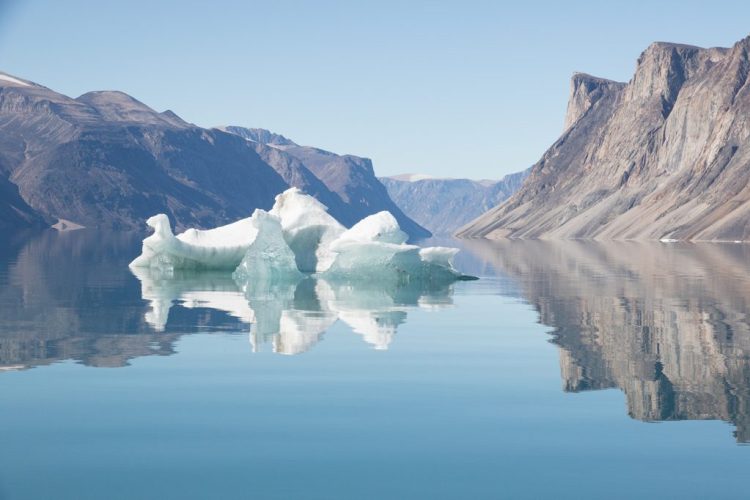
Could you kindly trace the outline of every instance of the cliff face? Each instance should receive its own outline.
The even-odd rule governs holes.
[[[506,200],[520,188],[529,171],[525,170],[504,177],[498,181],[477,181],[466,179],[448,179],[432,178],[408,180],[409,176],[386,177],[379,179],[386,187],[391,198],[407,215],[436,235],[449,235],[462,226],[491,208]]]
[[[629,416],[645,421],[717,419],[735,423],[737,441],[750,442],[750,326],[746,312],[750,306],[749,251],[746,245],[639,242],[523,241],[465,240],[466,248],[490,261],[496,269],[517,282],[524,297],[539,311],[541,323],[552,327],[553,342],[560,347],[560,363],[563,391],[574,392],[618,387],[625,393]]]
[[[619,93],[624,87],[623,83],[613,81],[595,77],[584,73],[575,73],[571,79],[570,91],[570,95],[564,123],[564,130],[567,130],[582,117],[600,100]]]
[[[748,84],[750,36],[729,49],[718,48],[704,49],[685,45],[654,43],[640,56],[633,79],[627,84],[606,81],[581,74],[574,74],[564,132],[533,168],[528,180],[520,191],[505,203],[483,215],[459,230],[458,235],[464,237],[639,239],[740,240],[750,239],[750,125],[747,118],[750,109],[750,88]]]

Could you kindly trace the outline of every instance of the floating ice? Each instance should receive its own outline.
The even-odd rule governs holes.
[[[143,241],[142,252],[129,266],[134,267],[158,268],[163,270],[184,269],[235,269],[241,262],[249,246],[255,239],[257,232],[254,220],[250,217],[228,225],[209,230],[190,229],[176,236],[172,232],[168,217],[162,213],[148,219],[147,223],[155,232]]]
[[[330,243],[345,231],[344,227],[329,214],[326,207],[316,199],[302,193],[298,188],[291,188],[276,197],[271,213],[280,218],[284,239],[294,253],[298,269],[303,272],[319,272],[324,271],[330,267],[334,257],[329,250]]]
[[[251,219],[256,231],[255,238],[246,251],[242,260],[234,273],[235,278],[245,280],[259,281],[282,280],[296,277],[301,275],[295,261],[295,255],[283,237],[281,222],[277,216],[259,209],[255,211]]]
[[[382,212],[368,216],[347,230],[330,215],[323,204],[294,187],[277,196],[273,208],[268,212],[259,209],[250,217],[226,226],[204,231],[192,229],[176,236],[172,233],[167,216],[161,214],[148,219],[147,224],[154,229],[154,234],[143,240],[143,252],[130,266],[164,269],[234,269],[236,278],[254,283],[291,278],[302,273],[317,273],[331,280],[364,281],[374,280],[401,283],[417,280],[436,283],[466,278],[453,268],[452,261],[457,249],[438,247],[423,248],[405,243],[407,236],[390,213]]]

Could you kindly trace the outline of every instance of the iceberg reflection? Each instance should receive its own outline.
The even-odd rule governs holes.
[[[303,275],[262,280],[234,279],[225,273],[189,270],[167,271],[149,268],[132,268],[132,272],[140,281],[142,298],[148,302],[149,308],[144,315],[145,320],[155,331],[163,331],[167,328],[170,310],[176,306],[187,308],[205,308],[221,311],[249,325],[249,341],[254,353],[269,345],[274,353],[293,355],[306,352],[321,340],[325,332],[339,320],[361,336],[366,343],[379,350],[387,349],[392,342],[399,326],[405,322],[410,309],[439,309],[452,305],[453,284],[419,280],[406,282],[380,281],[369,282],[325,279],[320,277]]]

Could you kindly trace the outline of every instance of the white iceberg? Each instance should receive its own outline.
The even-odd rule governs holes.
[[[162,213],[147,219],[147,225],[154,229],[154,233],[143,240],[142,254],[129,264],[134,268],[156,268],[164,270],[185,269],[235,269],[240,263],[251,243],[255,240],[257,230],[252,217],[241,220],[228,225],[209,230],[190,229],[176,236],[172,232],[168,217]]]
[[[270,213],[280,218],[284,239],[294,253],[298,269],[303,272],[321,272],[327,270],[330,266],[334,257],[329,250],[329,244],[344,232],[346,228],[333,218],[327,211],[327,207],[311,196],[306,195],[296,188],[290,188],[276,197],[274,205]]]
[[[348,230],[327,213],[327,207],[294,187],[277,196],[273,208],[268,212],[258,209],[251,217],[211,230],[190,229],[176,236],[172,233],[167,216],[162,214],[149,218],[147,223],[155,232],[144,240],[142,254],[131,263],[131,267],[157,268],[163,270],[188,269],[220,269],[235,270],[235,278],[253,282],[285,279],[306,273],[315,273],[332,280],[363,281],[382,281],[405,283],[417,280],[433,283],[446,282],[466,278],[453,268],[452,260],[458,250],[444,247],[422,247],[406,244],[407,236],[390,213],[380,212],[366,217]]]
[[[255,239],[248,247],[241,262],[237,267],[233,275],[237,280],[254,281],[284,280],[297,277],[302,275],[297,267],[294,253],[286,242],[283,236],[281,222],[279,217],[259,209],[254,212],[251,220],[256,231]]]
[[[331,243],[330,251],[335,256],[325,275],[330,278],[407,282],[414,279],[425,280],[455,280],[462,276],[452,267],[452,259],[459,250],[445,247],[436,247],[420,248],[419,246],[406,244],[407,235],[402,231],[394,217],[388,212],[379,212],[362,220]]]

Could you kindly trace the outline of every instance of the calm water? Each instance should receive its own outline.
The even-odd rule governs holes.
[[[263,293],[242,290],[224,274],[131,275],[126,264],[139,250],[134,237],[78,232],[14,238],[0,247],[0,499],[269,498],[736,498],[747,496],[750,430],[750,247],[743,245],[621,244],[466,241],[457,265],[484,278],[439,289],[362,289],[309,280]]]

